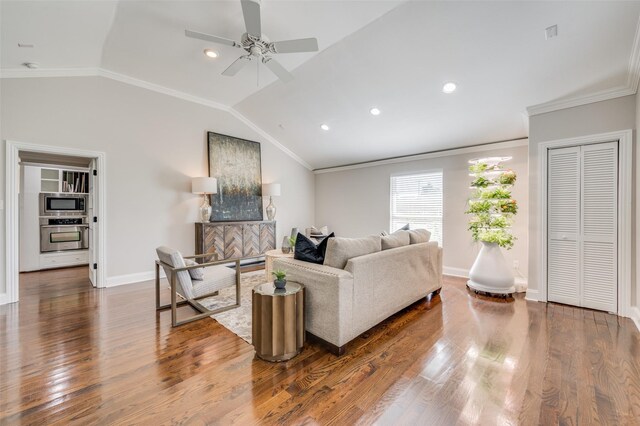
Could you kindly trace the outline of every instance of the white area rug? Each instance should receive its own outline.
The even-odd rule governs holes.
[[[264,270],[260,270],[241,274],[241,305],[240,307],[211,316],[212,318],[250,344],[252,343],[252,289],[256,286],[266,282]],[[235,286],[220,290],[219,295],[200,300],[199,303],[211,310],[234,304],[235,300]]]

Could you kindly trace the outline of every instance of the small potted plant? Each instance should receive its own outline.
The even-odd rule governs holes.
[[[279,269],[274,271],[273,270],[272,274],[275,278],[274,283],[275,288],[278,289],[284,289],[286,285],[286,272],[282,270]]]
[[[295,251],[295,247],[296,239],[297,235],[291,237],[287,236],[286,235],[283,239],[283,243],[281,249],[284,254],[287,254],[291,252],[291,251]]]

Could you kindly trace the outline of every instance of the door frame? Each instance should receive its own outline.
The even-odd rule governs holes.
[[[107,264],[106,249],[106,154],[102,152],[48,145],[41,145],[17,141],[5,140],[6,148],[5,191],[6,208],[5,231],[5,272],[6,294],[2,303],[13,303],[19,301],[19,191],[18,186],[19,152],[23,151],[91,158],[96,159],[98,187],[96,193],[98,204],[97,215],[99,219],[97,223],[97,231],[99,235],[98,243],[94,249],[97,253],[98,265],[96,287],[106,287],[106,268]]]
[[[542,302],[548,302],[547,275],[547,249],[548,237],[547,220],[548,208],[547,204],[548,164],[548,153],[550,149],[615,141],[619,142],[618,156],[619,160],[618,181],[618,231],[617,235],[618,261],[617,269],[618,275],[618,315],[626,317],[631,316],[632,244],[632,208],[633,196],[632,189],[633,167],[633,131],[629,129],[618,131],[543,142],[538,144],[538,152],[539,218],[540,231],[538,237],[540,260],[539,272],[540,284],[538,300]]]

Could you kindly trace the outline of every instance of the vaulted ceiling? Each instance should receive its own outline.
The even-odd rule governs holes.
[[[234,77],[221,76],[221,72],[240,55],[240,50],[184,37],[185,28],[238,40],[245,30],[240,1],[1,1],[1,72],[23,69],[24,62],[38,62],[41,70],[69,71],[87,69],[103,69],[223,105],[237,111],[314,168],[319,168],[518,138],[527,136],[526,107],[533,105],[627,87],[640,7],[640,2],[553,2],[303,1],[262,0],[262,31],[270,40],[315,37],[319,40],[319,53],[279,54],[278,59],[296,78],[285,85],[263,67],[247,66]],[[442,85],[452,80],[459,88],[452,94],[443,94]],[[559,36],[545,40],[545,29],[556,24]],[[205,48],[214,48],[220,56],[213,60],[202,55]],[[373,117],[368,109],[378,107],[382,114]],[[321,123],[329,126],[328,132],[320,128]],[[35,47],[17,47],[22,42]]]

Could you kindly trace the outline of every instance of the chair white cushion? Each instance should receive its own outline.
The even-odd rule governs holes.
[[[177,250],[164,246],[156,248],[157,256],[160,261],[169,265],[174,268],[182,268],[186,266],[182,254]],[[191,277],[187,271],[179,271],[176,278],[177,291],[187,299],[193,299],[194,295]],[[163,266],[167,279],[170,279],[171,275],[171,270]]]
[[[187,271],[181,271],[177,273],[177,291],[187,299],[195,299],[207,294],[235,285],[235,270],[222,266],[211,266],[203,269],[204,275],[202,280],[193,280]],[[179,251],[165,246],[160,246],[156,250],[159,260],[175,268],[180,268],[185,267],[185,260]],[[168,279],[170,276],[171,270],[163,266]]]
[[[228,287],[235,286],[236,274],[235,270],[224,266],[213,266],[204,268],[204,278],[200,281],[192,281],[193,285],[193,291],[196,298],[215,292]]]
[[[204,278],[204,268],[200,268],[192,269],[188,270],[189,273],[192,280],[203,280]],[[198,265],[198,263],[192,259],[184,259],[186,265],[189,266],[194,266]]]

